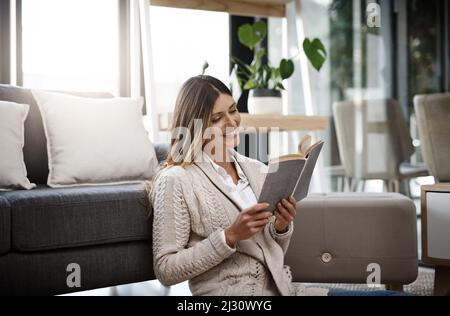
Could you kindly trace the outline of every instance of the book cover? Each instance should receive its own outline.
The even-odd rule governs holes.
[[[260,203],[265,202],[269,203],[269,210],[273,212],[277,209],[276,205],[281,199],[286,198],[292,195],[298,202],[307,196],[312,175],[323,145],[323,141],[319,141],[313,145],[308,147],[298,154],[293,154],[279,157],[269,162],[268,171],[258,201]]]

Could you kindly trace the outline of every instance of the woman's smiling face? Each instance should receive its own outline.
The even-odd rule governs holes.
[[[234,148],[238,146],[239,142],[239,136],[238,127],[240,126],[241,118],[239,113],[237,109],[237,105],[232,96],[222,93],[217,100],[214,105],[213,111],[211,117],[211,127],[215,129],[220,129],[220,137],[223,137],[221,142],[216,142],[217,144],[222,143],[229,148]]]

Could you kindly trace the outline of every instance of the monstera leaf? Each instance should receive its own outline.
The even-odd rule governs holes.
[[[306,55],[309,60],[314,68],[319,72],[326,59],[326,51],[324,46],[320,40],[316,38],[311,41],[310,39],[306,38],[303,43],[303,48]]]

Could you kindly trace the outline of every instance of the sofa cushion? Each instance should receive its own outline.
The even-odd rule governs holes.
[[[70,188],[52,189],[45,187],[39,187],[35,190],[6,192],[3,196],[7,198],[11,206],[12,228],[11,248],[17,251],[25,252],[113,243],[137,240],[147,240],[151,235],[151,224],[149,216],[148,198],[143,184],[129,184],[127,185],[79,187]]]
[[[2,196],[5,193],[0,193],[0,255],[9,251],[10,247],[10,237],[11,233],[10,229],[11,221],[10,210],[10,206],[7,199]]]
[[[31,189],[36,186],[30,183],[27,177],[27,171],[25,165],[23,156],[24,136],[24,122],[27,116],[29,110],[29,106],[25,104],[19,104],[14,102],[0,101],[0,186],[0,190],[23,189]]]
[[[132,183],[152,179],[158,165],[155,151],[142,120],[142,108],[144,100],[142,97],[132,98],[113,98],[107,99],[89,98],[57,93],[33,90],[33,94],[38,104],[43,119],[48,151],[49,166],[48,187],[63,187],[85,185],[104,185]]]
[[[41,184],[47,183],[48,169],[47,147],[42,118],[39,109],[30,89],[7,85],[0,84],[0,100],[24,104],[28,104],[30,108],[25,124],[25,144],[23,148],[25,164],[27,168],[29,180],[34,183]],[[84,97],[101,98],[109,98],[113,96],[109,93],[95,92],[78,92],[63,92],[67,94],[76,95]]]

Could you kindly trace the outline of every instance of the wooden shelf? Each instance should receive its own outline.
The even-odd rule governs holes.
[[[277,114],[258,115],[245,113],[241,113],[241,127],[243,127],[245,132],[252,132],[251,128],[277,128],[281,131],[309,131],[322,130],[326,129],[328,118],[321,116],[288,115],[275,115]],[[171,120],[170,114],[169,114],[159,116],[160,124],[160,131],[168,131]]]
[[[192,9],[225,12],[236,15],[253,16],[276,17],[285,17],[285,5],[293,0],[150,0],[151,5],[158,6],[162,6],[176,8]]]
[[[279,128],[280,131],[303,131],[324,130],[327,125],[327,118],[320,116],[289,115],[277,115],[271,114],[251,115],[247,113],[241,113],[241,126],[245,128]]]

